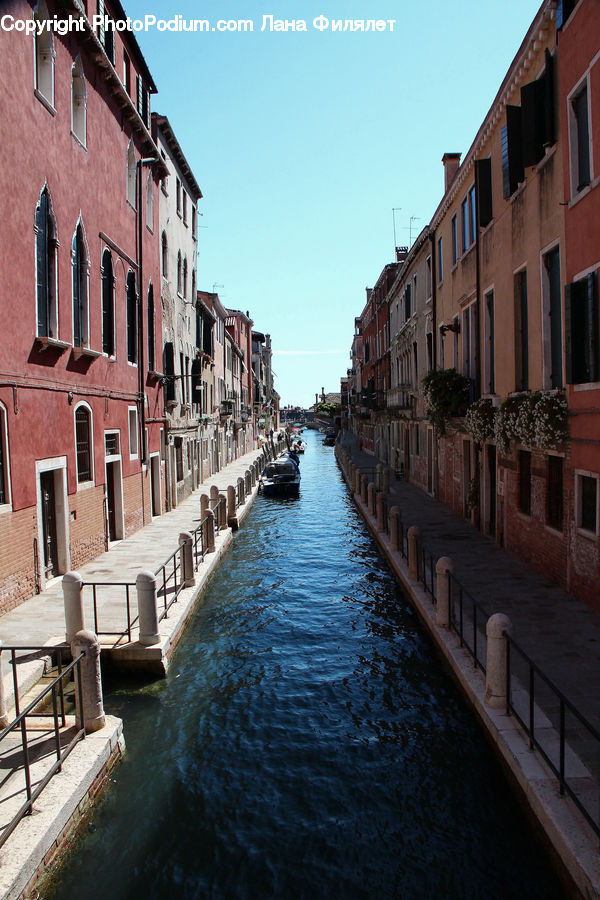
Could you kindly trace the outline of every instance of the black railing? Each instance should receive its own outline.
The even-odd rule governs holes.
[[[458,635],[461,647],[466,648],[473,660],[475,666],[486,672],[486,664],[487,642],[485,629],[489,614],[458,580],[453,574],[448,572],[450,595],[450,628]]]
[[[242,503],[242,492],[244,488],[244,484],[242,480],[236,483],[236,510]]]
[[[16,754],[11,744],[11,757],[14,761],[11,767],[11,774],[16,777],[20,771],[24,780],[25,800],[2,829],[0,836],[0,847],[4,844],[21,820],[33,812],[33,805],[53,776],[62,769],[62,765],[76,744],[85,738],[80,670],[83,653],[63,668],[62,663],[62,647],[13,647],[3,646],[3,652],[10,652],[13,671],[15,718],[0,733],[0,743],[18,730],[21,737],[21,754]],[[21,712],[17,671],[17,653],[34,650],[38,654],[57,656],[57,674]],[[34,787],[32,768],[32,757],[40,744],[40,733],[39,726],[32,735],[27,733],[27,719],[40,717],[53,720],[49,729],[53,732],[52,742],[54,746],[55,761]],[[61,728],[65,729],[67,725],[65,702],[65,682],[73,677],[77,680],[78,703],[81,714],[80,727],[75,726],[74,734],[69,733],[69,742],[63,744],[61,740]],[[11,784],[9,775],[9,790],[14,797],[21,791]]]
[[[435,604],[437,602],[436,583],[437,583],[436,574],[436,562],[431,552],[427,549],[422,541],[418,541],[417,546],[417,574],[418,580],[422,583],[424,588]]]
[[[227,505],[226,499],[222,496],[215,503],[213,510],[215,518],[215,529],[219,530],[227,527],[227,517],[226,513]]]
[[[600,734],[543,672],[521,647],[505,631],[507,660],[507,714],[513,714],[527,734],[531,750],[537,749],[558,780],[560,795],[568,794],[596,834],[600,837],[600,814],[598,808],[598,771],[583,772],[582,767],[588,755],[593,766],[598,767],[600,759]],[[583,754],[578,746],[578,755],[571,749],[577,743],[583,748]],[[590,780],[597,782],[592,793],[589,788]],[[516,667],[520,669],[518,679],[515,675]],[[558,746],[555,736],[558,732]],[[581,786],[587,784],[587,791]]]
[[[154,572],[159,581],[157,589],[157,600],[162,602],[163,608],[159,616],[159,622],[168,616],[168,612],[172,606],[177,600],[179,595],[185,586],[185,581],[183,573],[182,554],[182,549],[184,545],[180,544],[172,554]]]
[[[194,564],[194,571],[198,571],[199,566],[204,560],[207,550],[207,536],[208,516],[205,516],[192,533],[192,548]]]
[[[126,636],[130,643],[132,639],[132,630],[138,620],[138,615],[133,616],[131,606],[131,590],[136,588],[135,582],[84,582],[83,587],[90,587],[92,591],[93,614],[94,620],[94,630],[97,636],[113,637],[122,638]],[[124,595],[126,616],[126,623],[123,629],[115,631],[109,631],[101,628],[98,606],[98,593],[100,589],[111,589],[111,595],[110,600],[114,600],[115,593],[120,593],[120,591],[115,592],[114,589],[123,589],[123,594],[117,596],[116,600],[121,601]]]

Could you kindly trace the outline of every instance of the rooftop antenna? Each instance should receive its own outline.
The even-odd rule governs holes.
[[[411,216],[409,219],[409,248],[412,244],[412,223],[420,218],[421,217]]]

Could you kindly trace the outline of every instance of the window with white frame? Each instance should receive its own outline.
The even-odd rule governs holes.
[[[57,292],[57,257],[58,239],[55,219],[49,192],[46,186],[42,191],[35,212],[36,260],[37,332],[38,336],[58,339]]]
[[[71,126],[73,134],[84,147],[86,146],[86,88],[82,62],[80,57],[78,57],[72,67],[71,74]]]
[[[130,459],[138,458],[138,415],[136,407],[128,407],[128,414],[129,446]]]
[[[572,93],[568,99],[569,131],[569,152],[571,191],[572,196],[577,194],[590,184],[592,176],[591,136],[588,79],[586,78]]]
[[[37,6],[33,16],[36,27],[34,34],[35,50],[35,88],[38,94],[45,99],[50,106],[54,108],[54,63],[55,55],[52,29],[44,27],[42,31],[38,34],[37,23],[46,23],[50,18],[46,3],[42,1]]]
[[[432,296],[432,257],[428,256],[426,259],[426,302],[431,302]]]
[[[490,290],[484,294],[484,343],[483,347],[484,359],[484,393],[489,394],[495,393],[495,324],[494,301],[494,291]]]
[[[153,229],[154,198],[153,195],[153,183],[152,174],[150,171],[148,174],[146,186],[146,226],[151,232]]]
[[[458,243],[457,222],[457,218],[456,214],[452,216],[451,223],[451,236],[452,258],[452,264],[453,266],[457,264],[458,256]]]
[[[161,237],[161,272],[164,279],[168,278],[168,243],[167,236],[165,231],[163,231]]]
[[[126,291],[127,345],[127,360],[132,363],[137,363],[137,304],[136,281],[134,273],[130,270],[127,276]]]
[[[441,236],[438,240],[438,255],[437,259],[438,269],[438,283],[441,283],[443,280],[443,241]]]
[[[475,185],[468,192],[462,202],[461,207],[462,248],[464,254],[473,244],[475,240],[476,226],[475,199]]]
[[[594,535],[598,535],[598,475],[590,472],[576,472],[576,514],[577,528]]]
[[[127,200],[132,207],[136,209],[136,162],[135,153],[133,145],[133,140],[130,140],[127,151]]]
[[[84,347],[89,346],[89,311],[88,307],[89,263],[89,255],[87,251],[84,228],[80,219],[75,231],[72,242],[72,293],[73,325],[73,347]]]
[[[8,438],[6,408],[0,402],[0,506],[5,506],[10,504],[10,476],[9,457]]]
[[[101,291],[102,295],[102,349],[103,353],[109,356],[115,356],[114,315],[114,278],[111,251],[106,247],[102,255],[102,265],[101,269],[102,287]]]
[[[183,222],[186,227],[188,224],[188,200],[187,193],[184,188],[182,191]]]
[[[81,404],[76,407],[75,414],[76,467],[77,471],[77,480],[78,484],[93,481],[93,467],[92,416],[90,408],[85,404]]]
[[[176,176],[176,209],[177,213],[181,218],[182,208],[182,187],[180,179]]]

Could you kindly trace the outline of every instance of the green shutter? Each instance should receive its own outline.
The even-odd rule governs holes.
[[[596,382],[599,376],[598,355],[598,308],[597,285],[597,272],[591,272],[586,279],[586,290],[585,295],[587,327],[586,342],[586,357],[589,381]]]
[[[534,166],[544,157],[545,105],[545,81],[543,77],[537,80],[522,86],[521,91],[521,119],[522,141],[522,161],[524,166]]]
[[[566,377],[566,384],[574,384],[573,373],[572,334],[572,317],[573,295],[573,284],[570,283],[565,285],[565,322],[564,326],[565,332],[565,355]]]
[[[491,158],[475,160],[475,167],[477,188],[478,210],[477,210],[479,226],[483,227],[487,226],[493,217],[492,204],[492,181]]]
[[[508,166],[510,185],[510,195],[517,190],[518,184],[524,180],[522,149],[521,108],[517,106],[506,105],[507,125],[508,157]]]

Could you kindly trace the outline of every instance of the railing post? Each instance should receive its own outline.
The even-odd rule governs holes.
[[[204,492],[200,497],[200,514],[201,520],[203,520],[210,505],[210,501],[209,496]]]
[[[251,473],[248,468],[245,473],[245,492],[247,497],[251,493],[252,485],[251,477]]]
[[[103,728],[106,720],[104,715],[100,663],[100,646],[97,636],[92,632],[82,628],[74,637],[71,643],[71,652],[74,659],[82,653],[86,654],[79,663],[79,690],[75,691],[76,709],[76,721],[77,727],[81,728],[83,723],[86,733],[93,733]]]
[[[193,554],[193,535],[189,532],[182,532],[179,536],[179,544],[183,545],[181,550],[182,568],[182,579],[186,587],[191,587],[195,585],[194,563]],[[211,511],[209,509],[207,515]]]
[[[486,667],[486,683],[484,701],[487,706],[496,709],[507,709],[507,643],[505,634],[512,635],[512,622],[505,614],[497,613],[489,618],[486,625],[487,646]]]
[[[225,494],[219,492],[218,498],[219,504],[219,513],[217,521],[217,526],[219,530],[225,528],[227,524],[227,498]]]
[[[369,480],[368,482],[368,477],[365,473],[361,477],[361,500],[364,505],[367,501],[367,495]]]
[[[381,463],[376,465],[376,470],[375,481],[376,491],[381,491],[381,483],[383,467]]]
[[[385,494],[389,493],[390,471],[388,467],[384,467],[382,475],[382,490]]]
[[[419,541],[421,537],[421,532],[418,526],[411,526],[408,530],[407,534],[408,542],[408,576],[410,580],[418,580],[418,559]]]
[[[83,578],[78,572],[72,571],[67,573],[63,576],[62,583],[66,629],[66,642],[70,644],[78,632],[85,629],[83,605]]]
[[[361,471],[357,465],[354,472],[354,491],[356,495],[360,496],[361,488]]]
[[[213,510],[218,500],[219,492],[217,485],[212,485],[210,489],[210,508]]]
[[[374,482],[369,482],[367,489],[367,508],[368,512],[371,516],[375,516],[375,502],[376,486]]]
[[[239,525],[236,513],[236,489],[233,485],[229,485],[227,489],[227,524],[235,531],[238,529]]]
[[[377,520],[377,527],[378,531],[385,531],[384,514],[384,496],[385,496],[382,492],[378,492],[376,498]]]
[[[149,646],[160,642],[160,635],[158,629],[158,605],[156,576],[151,571],[143,570],[136,576],[136,583],[139,623],[139,643],[145,646]]]
[[[207,541],[206,552],[211,553],[215,551],[215,518],[213,510],[209,510],[207,513]]]
[[[8,726],[10,720],[7,711],[5,690],[4,689],[4,681],[2,675],[1,659],[2,647],[2,641],[0,641],[0,728],[4,728]]]
[[[245,482],[242,477],[238,477],[237,482],[238,487],[239,485],[240,505],[243,505],[245,502],[245,494],[246,496],[245,487]]]
[[[437,599],[436,614],[436,624],[441,627],[448,629],[450,626],[450,605],[451,577],[454,573],[454,564],[452,559],[448,557],[443,557],[438,559],[436,566],[436,595]]]
[[[399,530],[398,526],[401,512],[399,506],[393,506],[390,510],[389,516],[390,538],[390,546],[393,551],[397,551],[400,549],[399,544]]]

